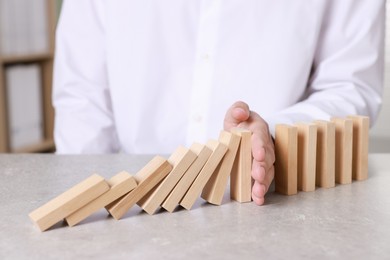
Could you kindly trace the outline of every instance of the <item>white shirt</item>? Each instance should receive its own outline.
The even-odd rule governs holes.
[[[385,0],[275,0],[271,1],[249,0],[150,0],[146,1],[130,0],[69,0],[64,2],[57,32],[53,99],[56,113],[55,128],[55,139],[58,153],[102,153],[122,151],[129,153],[170,153],[179,145],[189,145],[196,141],[205,143],[207,139],[217,138],[227,109],[236,101],[240,100],[248,103],[251,109],[266,119],[272,133],[276,123],[291,123],[354,114],[370,115],[373,123],[380,108],[383,79],[383,52]]]

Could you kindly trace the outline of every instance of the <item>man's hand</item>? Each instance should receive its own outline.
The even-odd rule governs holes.
[[[224,122],[224,129],[228,131],[232,128],[237,127],[244,128],[252,131],[252,153],[253,157],[252,172],[252,177],[254,180],[254,184],[252,190],[252,200],[258,205],[262,205],[264,202],[264,197],[274,177],[274,165],[275,159],[274,144],[271,136],[269,132],[268,124],[256,113],[250,110],[248,105],[244,102],[238,101],[230,107],[226,114]]]

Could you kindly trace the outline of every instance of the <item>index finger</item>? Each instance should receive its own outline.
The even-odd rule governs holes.
[[[250,116],[250,112],[249,107],[246,103],[241,101],[237,101],[229,108],[225,116],[224,123],[224,128],[225,130],[229,130],[234,127],[236,127],[242,122],[246,121]]]

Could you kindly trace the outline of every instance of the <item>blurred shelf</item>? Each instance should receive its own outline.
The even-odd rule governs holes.
[[[27,153],[46,152],[53,152],[55,151],[55,147],[54,140],[46,140],[42,142],[37,144],[31,145],[21,148],[13,150],[12,149],[12,153]]]
[[[5,65],[9,65],[23,63],[38,62],[45,61],[49,61],[52,59],[53,55],[50,53],[43,53],[39,54],[35,54],[17,55],[7,56],[3,56],[0,58],[0,62]]]
[[[54,39],[57,20],[57,1],[60,5],[60,1],[44,0],[43,4],[42,15],[48,16],[45,22],[48,30],[47,39],[48,46],[47,50],[43,49],[36,49],[43,52],[38,52],[22,53],[14,55],[0,54],[0,153],[8,153],[12,152],[19,153],[46,152],[53,152],[55,149],[53,133],[54,121],[54,110],[51,103],[52,87],[53,62],[54,54]],[[9,88],[6,78],[6,72],[14,66],[34,65],[39,66],[41,71],[41,78],[43,125],[43,133],[44,139],[42,142],[13,150],[10,149],[10,131],[9,127],[10,121],[9,105],[11,101],[8,98]],[[25,12],[26,10],[19,2],[18,8],[13,9],[11,14],[6,18],[13,18],[9,21],[18,21],[22,16],[15,15],[15,12]],[[38,13],[34,13],[38,17],[40,17]]]

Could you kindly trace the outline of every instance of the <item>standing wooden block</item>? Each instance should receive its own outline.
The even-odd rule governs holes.
[[[171,164],[167,160],[160,156],[155,156],[152,160],[137,173],[134,177],[136,179],[138,186],[128,194],[108,205],[106,208],[113,217],[118,220],[136,203],[149,192],[158,184],[165,178],[172,169]]]
[[[349,116],[347,117],[353,120],[353,157],[352,176],[354,180],[364,180],[368,178],[368,157],[369,135],[369,127],[370,123],[369,121],[369,117],[363,116]]]
[[[165,209],[170,212],[173,212],[176,207],[182,199],[209,158],[212,152],[212,150],[206,146],[198,143],[194,143],[190,148],[191,151],[197,155],[196,159],[191,165],[179,182],[165,200],[162,206]]]
[[[317,126],[314,124],[300,123],[296,124],[298,136],[298,190],[305,191],[315,191],[316,163],[317,136]]]
[[[29,214],[29,216],[32,220],[39,228],[42,231],[44,231],[93,200],[105,192],[109,190],[109,186],[102,176],[95,174],[73,187]]]
[[[182,200],[179,204],[188,210],[192,207],[196,200],[200,195],[204,186],[205,186],[207,182],[221,161],[227,150],[227,146],[215,140],[211,140],[205,145],[213,151],[211,155],[201,171],[196,178]]]
[[[196,154],[190,150],[184,147],[180,146],[176,150],[169,158],[168,161],[173,167],[171,172],[153,191],[142,198],[137,204],[144,209],[148,214],[152,215],[158,209],[165,199],[182,177],[185,172],[190,166],[196,158]]]
[[[316,185],[320,187],[326,188],[330,188],[335,187],[335,124],[330,122],[321,120],[314,121],[317,126],[317,155],[316,178]]]
[[[135,179],[128,173],[123,171],[117,174],[111,178],[108,182],[110,189],[102,195],[70,215],[65,219],[69,226],[73,226],[77,224],[100,209],[106,206],[119,198],[132,190],[137,186]]]
[[[201,197],[210,203],[217,205],[221,205],[225,189],[227,185],[228,179],[231,173],[233,165],[237,152],[240,142],[240,136],[226,131],[221,131],[219,138],[219,142],[220,142],[228,147],[228,149],[222,161],[214,172],[204,188]]]
[[[251,202],[252,177],[251,178],[252,158],[252,151],[251,138],[252,134],[249,130],[238,128],[232,128],[231,132],[240,136],[241,139],[231,173],[230,180],[230,194],[232,199],[241,203],[247,202]]]
[[[298,160],[297,156],[298,150],[298,140],[297,127],[295,127],[283,124],[277,124],[275,131],[275,191],[285,195],[293,195],[297,194],[297,181],[298,177],[297,174]]]
[[[335,182],[342,184],[348,184],[352,182],[352,158],[353,150],[352,152],[353,138],[353,121],[350,119],[336,118],[332,118],[331,121],[335,124],[336,138],[335,144],[336,148],[335,153]]]

